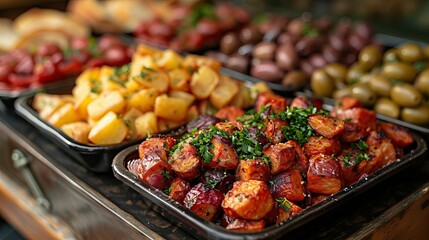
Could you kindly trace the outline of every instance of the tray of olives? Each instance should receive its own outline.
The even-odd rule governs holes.
[[[319,216],[399,171],[411,163],[427,150],[424,139],[402,127],[386,122],[377,122],[374,112],[354,105],[355,100],[331,111],[331,118],[320,107],[320,102],[298,97],[291,101],[270,93],[262,93],[255,103],[255,109],[246,113],[236,109],[222,109],[214,116],[201,116],[185,126],[187,133],[181,137],[164,135],[155,136],[120,152],[113,160],[113,172],[116,177],[148,199],[150,206],[199,239],[277,239]],[[357,129],[368,129],[374,129],[366,134]],[[358,127],[352,129],[344,126],[350,124]]]
[[[324,67],[317,70],[312,74],[310,88],[315,95],[325,97],[337,99],[346,96],[350,96],[358,99],[367,107],[372,109],[379,114],[381,118],[429,134],[429,46],[420,43],[412,42],[405,42],[387,50],[383,50],[377,46],[371,45],[366,46],[359,53],[358,60],[349,67],[342,64],[329,64]]]

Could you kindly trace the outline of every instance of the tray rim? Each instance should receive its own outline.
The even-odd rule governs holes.
[[[188,229],[184,229],[197,237],[201,237],[189,229],[195,229],[206,234],[205,237],[220,239],[263,239],[268,237],[273,238],[279,238],[289,232],[305,224],[334,208],[337,203],[342,204],[355,195],[359,194],[374,185],[393,175],[413,162],[427,151],[427,146],[424,138],[415,132],[411,132],[415,143],[415,148],[411,149],[403,158],[385,166],[369,176],[343,189],[339,192],[330,196],[326,200],[305,209],[285,222],[279,225],[276,224],[259,231],[251,232],[239,232],[228,230],[213,223],[205,220],[168,197],[167,195],[145,183],[141,183],[125,166],[128,156],[135,154],[138,149],[138,145],[131,146],[118,153],[114,158],[112,164],[113,173],[116,178],[139,193],[144,197],[160,207],[175,217],[184,221]]]

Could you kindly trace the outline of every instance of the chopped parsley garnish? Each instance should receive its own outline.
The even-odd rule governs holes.
[[[163,170],[161,174],[164,179],[164,180],[168,180],[170,177],[170,173],[167,171]]]
[[[351,147],[353,147],[351,151],[346,151],[346,152],[345,156],[342,156],[338,159],[345,162],[345,167],[347,168],[351,165],[356,165],[360,163],[361,161],[365,160],[365,161],[370,159],[372,157],[366,152],[368,148],[368,147],[367,143],[363,140],[359,140],[358,142],[352,143]],[[353,151],[357,151],[357,155],[356,153],[354,157],[352,154],[352,150]]]
[[[292,206],[288,200],[284,197],[280,197],[282,198],[278,198],[274,200],[278,203],[278,206],[282,208],[285,211],[289,211],[292,207]]]
[[[319,111],[315,106],[310,106],[309,108],[305,109],[293,107],[294,108],[287,107],[286,111],[282,112],[277,115],[279,117],[283,120],[290,122],[288,126],[283,127],[283,133],[287,140],[296,140],[299,144],[303,144],[307,142],[309,137],[313,136],[314,132],[310,125],[308,124],[307,119],[310,114],[320,113],[325,115],[325,111]]]
[[[237,118],[237,122],[238,121],[242,123],[244,127],[255,127],[259,129],[260,130],[265,128],[266,126],[266,119],[262,117],[262,114],[266,112],[266,111],[270,106],[271,105],[267,105],[263,107],[262,107],[260,111],[256,112],[252,109],[246,112],[246,113],[244,116]]]
[[[115,82],[123,87],[125,87],[125,85],[128,79],[128,77],[130,70],[130,65],[129,64],[119,67],[115,67],[114,70],[113,75],[112,73],[109,77],[109,81]]]
[[[168,187],[164,189],[164,193],[168,195],[171,193],[171,186]]]
[[[207,177],[206,176],[206,180],[207,186],[208,184],[210,188],[213,189],[214,189],[219,182],[220,181],[217,181],[211,178]]]
[[[228,134],[227,132],[212,126],[209,127],[211,128],[207,129],[200,130],[199,134],[193,139],[189,141],[190,144],[194,146],[197,150],[198,154],[203,158],[204,163],[208,164],[209,163],[210,163],[214,156],[211,152],[214,146],[211,142],[211,140],[214,135],[218,135],[222,137],[228,138]]]
[[[90,79],[91,86],[90,91],[92,93],[99,94],[101,91],[101,84],[98,80],[94,79]]]
[[[244,129],[240,131],[236,131],[231,134],[231,140],[239,156],[239,158],[244,160],[247,159],[253,159],[264,156],[262,154],[263,148],[262,144],[255,139],[250,136],[248,128],[244,128]],[[263,134],[260,130],[257,134]]]
[[[302,34],[305,36],[310,37],[315,37],[319,36],[319,33],[317,29],[310,26],[310,24],[306,22],[304,22],[302,30]]]

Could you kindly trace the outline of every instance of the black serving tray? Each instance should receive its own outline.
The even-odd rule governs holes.
[[[357,195],[401,170],[420,157],[427,149],[424,138],[412,132],[414,143],[411,147],[407,148],[407,154],[402,158],[380,169],[373,174],[365,178],[322,201],[304,210],[282,224],[270,226],[263,230],[251,232],[240,232],[228,230],[212,222],[207,221],[201,218],[187,208],[171,199],[163,192],[154,188],[147,184],[139,181],[127,168],[127,163],[131,160],[138,158],[138,145],[130,146],[119,153],[114,159],[112,165],[114,176],[138,192],[150,201],[151,205],[154,209],[173,221],[180,227],[194,236],[199,239],[227,239],[231,240],[240,239],[278,239],[289,232],[316,218]]]

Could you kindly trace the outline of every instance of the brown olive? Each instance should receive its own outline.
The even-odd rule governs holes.
[[[400,59],[405,61],[412,62],[418,61],[422,59],[424,56],[423,52],[420,46],[416,43],[406,43],[398,47],[398,51]]]
[[[309,57],[309,61],[315,69],[323,67],[328,63],[326,61],[320,53],[315,53],[317,54],[313,54]]]
[[[384,53],[383,58],[383,62],[386,63],[395,62],[399,60],[399,53],[398,49],[392,48],[391,48]]]
[[[371,26],[367,23],[357,23],[354,28],[355,28],[356,35],[357,34],[364,39],[369,40],[370,40],[372,35],[373,35],[373,30]]]
[[[281,45],[284,44],[289,44],[294,45],[297,39],[298,38],[292,35],[288,32],[282,32],[277,39],[277,43]]]
[[[311,74],[312,76],[314,70],[315,70],[311,63],[307,60],[301,60],[299,63],[299,68],[307,75],[305,76],[311,77]]]
[[[374,104],[377,99],[377,96],[375,92],[371,90],[367,84],[356,84],[351,87],[351,92],[352,90],[351,96],[357,99],[363,104],[369,106]]]
[[[242,43],[247,44],[255,44],[259,42],[262,38],[262,35],[259,30],[256,26],[251,25],[242,29],[239,34],[239,38]]]
[[[402,84],[394,85],[391,90],[390,96],[393,101],[399,105],[403,107],[415,107],[419,105],[422,101],[422,96],[421,94],[413,85],[405,83],[406,84]]]
[[[292,35],[297,37],[301,36],[303,27],[304,24],[302,20],[298,18],[294,19],[292,19],[287,26],[287,32],[288,32]]]
[[[357,62],[350,66],[347,72],[346,81],[346,82],[350,84],[358,82],[361,76],[366,72],[366,68],[362,65]]]
[[[389,117],[395,118],[399,118],[400,113],[401,109],[399,105],[392,101],[388,98],[379,98],[376,102],[374,106],[374,108],[375,112],[381,114],[385,115]]]
[[[298,89],[303,87],[307,84],[307,80],[306,76],[302,71],[296,70],[292,70],[285,75],[282,81],[282,85],[289,87],[293,89]]]
[[[338,88],[333,92],[332,97],[336,99],[339,99],[343,97],[350,96],[351,96],[352,92],[351,87],[350,87],[346,86],[348,87]]]
[[[352,51],[353,52],[347,52],[343,58],[342,63],[347,64],[345,65],[349,66],[353,64],[357,61],[357,53],[356,53]]]
[[[325,67],[325,71],[337,82],[345,82],[345,80],[347,73],[347,69],[345,65],[338,63],[330,63],[332,64],[327,64]]]
[[[234,56],[230,56],[226,62],[225,67],[229,68],[236,71],[243,73],[247,73],[247,72],[249,68],[249,60],[247,57],[240,55],[232,55]]]
[[[254,46],[252,53],[253,57],[263,60],[271,60],[275,57],[274,56],[277,46],[275,43],[271,42],[261,42]]]
[[[414,124],[421,125],[425,125],[429,124],[429,106],[425,104],[423,104],[415,108],[403,108],[401,112],[401,119],[407,122]]]
[[[284,74],[283,72],[274,62],[270,61],[265,61],[258,64],[256,64],[252,67],[251,71],[251,75],[259,79],[271,82],[275,82],[280,81]]]
[[[373,75],[371,79],[368,84],[369,84],[369,87],[380,96],[385,97],[389,97],[390,95],[391,90],[392,86],[391,82],[385,77],[381,75]]]
[[[318,43],[317,39],[308,37],[303,37],[305,38],[302,38],[296,42],[295,47],[296,52],[301,56],[307,56],[316,51],[318,47]]]
[[[335,82],[323,69],[319,69],[315,71],[314,71],[311,78],[311,89],[317,96],[326,97],[330,97],[335,89]]]
[[[381,60],[382,56],[382,54],[381,49],[374,45],[370,45],[365,47],[360,51],[359,56],[359,63],[368,69],[370,69],[378,65]]]
[[[237,34],[232,32],[231,32],[222,37],[220,44],[220,49],[222,53],[229,55],[233,54],[241,45],[241,43]]]
[[[330,63],[339,62],[341,58],[341,53],[328,44],[324,46],[322,50],[322,54],[327,63]]]
[[[389,79],[411,82],[413,81],[417,73],[416,69],[414,67],[407,63],[403,62],[394,62],[390,63],[386,63],[382,68],[382,74]]]
[[[280,46],[279,46],[276,52],[275,57],[276,62],[279,67],[285,70],[292,70],[297,64],[299,59],[297,54],[292,45],[288,44],[284,44]]]
[[[363,48],[367,43],[367,39],[365,39],[356,33],[350,33],[348,36],[348,43],[353,50],[358,51],[362,50]]]
[[[425,94],[429,95],[429,69],[428,69],[421,72],[416,79],[415,83],[414,84],[417,89],[421,92]]]
[[[348,46],[346,41],[344,38],[337,34],[333,34],[328,37],[328,40],[331,47],[339,52],[342,52],[346,50]]]

